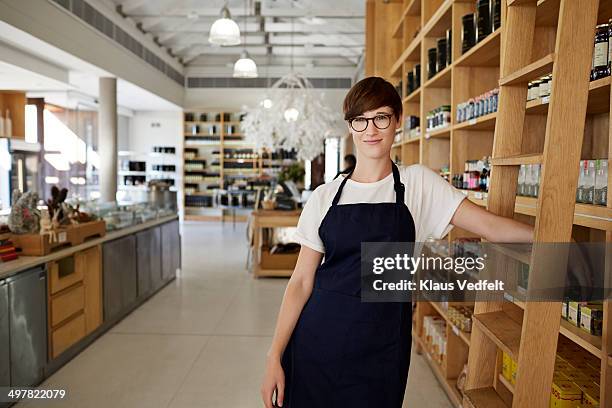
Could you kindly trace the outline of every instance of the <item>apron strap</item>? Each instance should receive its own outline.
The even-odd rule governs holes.
[[[332,202],[332,207],[335,207],[338,203],[341,196],[341,194],[345,185],[347,181],[351,176],[353,172],[353,170],[351,170],[345,177],[341,183],[341,184]]]
[[[401,181],[398,168],[392,161],[392,170],[394,181],[394,188],[396,195],[396,204],[403,204],[404,202],[405,187]],[[332,203],[332,207],[336,206],[340,200],[341,194],[345,185],[347,181],[351,176],[354,170],[351,170],[344,179],[341,184],[339,188],[333,199]]]
[[[405,196],[405,186],[401,181],[399,171],[395,163],[392,162],[392,169],[394,181],[394,188],[396,195],[396,204],[403,204]]]

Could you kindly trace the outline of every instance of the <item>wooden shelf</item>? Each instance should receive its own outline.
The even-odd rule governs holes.
[[[462,408],[462,399],[460,394],[456,387],[456,380],[451,379],[447,379],[445,375],[441,366],[436,362],[432,358],[427,350],[423,341],[420,337],[416,336],[415,338],[419,344],[422,350],[426,360],[439,383],[445,391],[452,404],[457,408]]]
[[[405,15],[415,16],[420,16],[421,10],[421,1],[419,0],[411,0],[406,9]]]
[[[518,155],[491,159],[491,164],[498,166],[516,166],[524,164],[526,165],[533,164],[540,164],[542,161],[542,154],[524,154],[522,155]]]
[[[565,319],[561,319],[560,333],[564,336],[580,346],[590,353],[599,358],[602,358],[602,336],[593,336],[580,328],[573,325]]]
[[[473,315],[473,324],[478,325],[487,336],[502,350],[511,356],[513,360],[517,361],[518,359],[521,334],[522,329],[521,325],[512,319],[504,311],[499,311]]]
[[[450,138],[450,134],[451,126],[447,126],[447,127],[430,131],[426,131],[425,135],[425,139],[440,138],[446,139]]]
[[[463,331],[456,327],[452,321],[448,317],[447,310],[443,309],[438,302],[429,302],[439,315],[444,318],[444,319],[451,328],[456,335],[469,347],[471,339],[471,334]]]
[[[465,392],[464,407],[485,408],[508,408],[493,387],[488,387],[472,390],[468,390]]]
[[[423,31],[425,37],[442,37],[446,35],[446,30],[451,27],[452,19],[452,15],[451,11],[454,0],[446,0],[438,9],[431,18],[424,26],[422,31]]]
[[[410,102],[418,103],[420,102],[419,98],[420,96],[421,88],[419,88],[415,90],[410,94],[403,99],[403,103],[412,103]]]
[[[511,393],[514,394],[514,386],[510,383],[512,382],[508,381],[501,373],[498,376],[498,381],[502,383],[507,390]]]
[[[491,131],[495,130],[496,119],[497,117],[497,111],[474,119],[457,124],[453,126],[453,130],[476,130],[485,131],[483,130]]]
[[[499,28],[456,60],[453,66],[462,67],[498,67],[500,62],[500,52],[501,28]]]
[[[551,73],[555,57],[554,53],[551,53],[542,58],[511,74],[504,78],[500,79],[499,83],[502,86],[523,84],[539,78],[547,74]]]
[[[451,73],[452,65],[449,65],[435,75],[424,84],[424,88],[450,88],[451,84]]]
[[[543,27],[541,26],[553,27],[557,25],[558,21],[560,2],[560,0],[539,0],[537,3],[536,26]]]
[[[401,71],[403,66],[404,62],[409,61],[420,61],[420,49],[422,38],[422,33],[421,33],[415,37],[409,45],[402,53],[395,63],[392,66],[388,77],[398,77],[398,71]]]

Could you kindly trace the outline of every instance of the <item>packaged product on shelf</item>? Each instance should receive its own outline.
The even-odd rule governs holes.
[[[552,79],[552,75],[549,75],[542,78],[541,81],[539,88],[539,97],[542,98],[549,96],[550,96],[551,92]]]
[[[568,307],[568,316],[567,320],[574,325],[578,327],[580,326],[580,303],[578,302],[569,302]]]
[[[594,198],[593,202],[597,205],[607,206],[607,193],[608,171],[608,163],[607,159],[601,159],[595,161],[595,179]]]
[[[409,95],[416,90],[415,80],[414,73],[413,71],[407,73],[407,95]]]
[[[468,51],[476,44],[475,14],[473,13],[463,15],[462,20],[462,34],[461,38],[462,48],[462,53],[464,54]]]
[[[452,29],[447,29],[446,32],[446,66],[451,65],[452,61]]]
[[[510,362],[511,373],[510,380],[511,384],[514,385],[516,384],[517,368],[518,365],[517,362],[511,359]]]
[[[491,0],[477,0],[476,9],[477,42],[480,42],[486,38],[491,32],[492,25],[491,24]]]
[[[519,168],[518,182],[517,187],[517,195],[522,196],[526,195],[525,193],[526,171],[526,165],[522,164],[521,164]]]
[[[570,304],[566,301],[563,301],[562,303],[562,307],[561,314],[562,318],[566,319],[567,321],[568,315],[568,304]]]
[[[609,75],[608,72],[608,62],[609,51],[608,47],[609,41],[608,24],[601,24],[596,26],[596,30],[594,44],[593,57],[591,75],[591,80],[597,80]]]
[[[459,123],[474,119],[497,111],[499,90],[497,88],[484,93],[474,98],[472,98],[465,102],[457,104],[456,121]]]
[[[437,71],[437,49],[435,48],[430,48],[428,51],[428,71],[427,69],[428,74],[427,78],[430,79],[434,77],[436,75]]]
[[[512,378],[512,360],[509,354],[502,352],[503,353],[502,362],[502,376],[507,380],[510,382]]]
[[[558,381],[552,383],[551,398],[550,406],[557,408],[574,408],[576,403],[580,403],[582,400],[582,392],[575,384],[570,381]]]
[[[415,64],[413,71],[414,71],[415,85],[415,89],[418,89],[421,85],[421,64]]]
[[[603,304],[589,304],[585,305],[580,305],[580,328],[593,335],[598,336],[602,336],[603,314]]]
[[[585,406],[590,407],[598,407],[600,403],[599,397],[600,395],[600,387],[594,383],[584,384],[581,388],[583,395],[582,401]]]
[[[491,0],[491,16],[492,32],[500,28],[501,24],[501,1],[503,0]]]
[[[532,181],[532,185],[531,196],[534,197],[538,197],[539,193],[540,180],[541,170],[541,164],[535,164],[531,166],[532,175],[531,173]]]
[[[447,49],[446,38],[442,38],[437,40],[437,64],[436,68],[437,72],[439,72],[445,69],[447,65]]]
[[[594,199],[595,179],[595,160],[582,160],[581,164],[578,189],[577,193],[576,202],[584,203],[588,203],[592,204]]]

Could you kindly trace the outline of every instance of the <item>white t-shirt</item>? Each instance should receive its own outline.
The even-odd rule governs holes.
[[[465,196],[462,192],[456,189],[445,180],[430,169],[422,165],[414,165],[406,167],[399,167],[400,178],[405,187],[405,196],[404,200],[414,220],[416,233],[416,242],[423,242],[429,238],[439,239],[445,236],[451,229],[450,221],[454,213]],[[293,240],[314,250],[324,253],[324,245],[320,238],[318,231],[322,221],[328,211],[344,177],[340,176],[333,181],[317,187],[310,196],[301,214]],[[395,195],[393,175],[391,172],[387,177],[376,182],[370,183],[362,183],[349,179],[345,185],[338,204],[395,202]]]

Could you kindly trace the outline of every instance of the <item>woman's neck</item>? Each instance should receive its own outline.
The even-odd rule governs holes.
[[[378,159],[374,159],[359,157],[355,168],[351,177],[352,180],[364,183],[372,183],[383,179],[389,175],[392,171],[392,163],[390,158]]]

